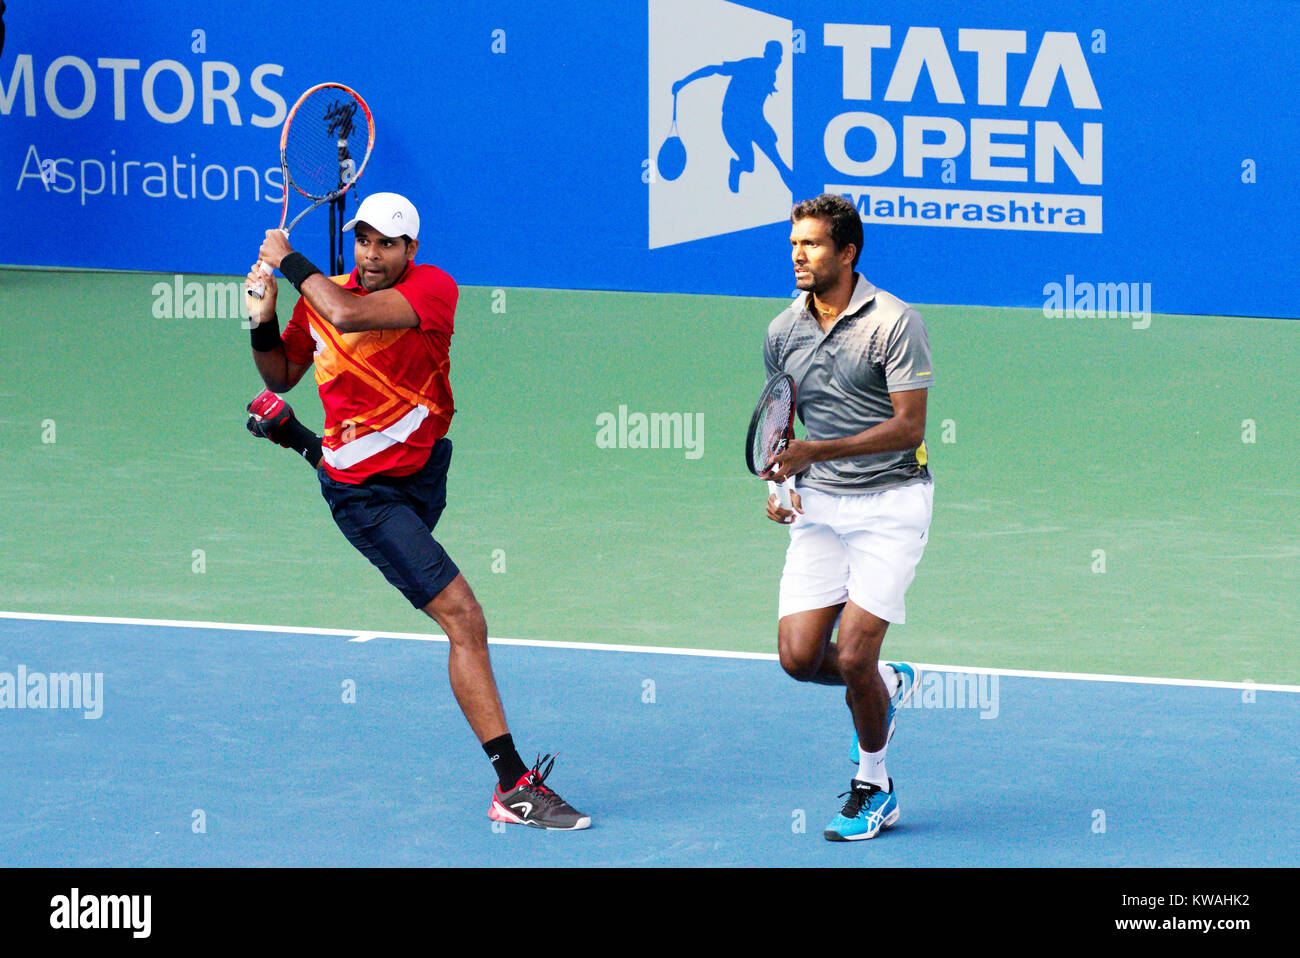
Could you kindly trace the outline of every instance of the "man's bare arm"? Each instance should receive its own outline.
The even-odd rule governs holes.
[[[418,327],[420,322],[416,312],[402,293],[393,288],[376,291],[365,296],[352,295],[321,274],[317,273],[310,276],[302,283],[301,292],[320,316],[341,332],[351,332]]]
[[[256,368],[267,388],[277,393],[286,392],[296,385],[310,365],[294,363],[288,360],[282,344],[276,343],[273,349],[264,351],[252,350]],[[274,277],[266,277],[261,273],[258,265],[254,264],[246,278],[250,287],[265,282],[265,288],[262,298],[257,298],[247,295],[245,300],[248,310],[251,324],[255,327],[275,321],[278,284]]]
[[[310,365],[294,363],[288,360],[282,345],[265,352],[253,351],[254,361],[258,372],[267,388],[277,393],[283,393],[292,389],[300,380]]]
[[[420,321],[414,309],[401,292],[392,288],[376,291],[364,296],[356,296],[346,291],[321,273],[317,272],[306,277],[299,286],[299,290],[319,316],[340,332],[349,333],[362,331],[419,327]],[[267,232],[259,254],[260,261],[274,268],[279,268],[284,258],[294,252],[281,231],[272,230]]]

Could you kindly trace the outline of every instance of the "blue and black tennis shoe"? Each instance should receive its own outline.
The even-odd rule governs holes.
[[[899,818],[899,809],[892,779],[889,780],[889,791],[883,790],[877,785],[853,779],[849,793],[842,793],[848,797],[841,811],[824,830],[824,837],[830,841],[852,841],[870,839],[876,836],[881,829],[891,827]]]

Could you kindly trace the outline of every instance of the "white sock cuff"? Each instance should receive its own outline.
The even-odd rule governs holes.
[[[886,749],[884,748],[877,752],[868,753],[859,746],[859,768],[855,779],[876,785],[883,790],[889,790],[889,781],[886,769],[885,760]]]

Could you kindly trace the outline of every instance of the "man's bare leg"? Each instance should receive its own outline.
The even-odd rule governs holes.
[[[836,666],[846,686],[848,703],[862,748],[868,752],[879,752],[885,748],[888,734],[889,693],[879,670],[879,654],[889,623],[849,601],[844,607],[839,627]]]
[[[461,709],[481,744],[505,734],[508,730],[503,708],[491,668],[485,619],[482,609],[463,575],[458,574],[446,588],[424,606],[423,611],[436,621],[448,637],[450,645],[448,669],[452,690]]]
[[[845,685],[844,680],[840,677],[837,651],[831,637],[836,621],[845,605],[839,604],[828,607],[791,614],[780,618],[778,625],[778,643],[779,659],[784,670],[796,680],[829,685]]]

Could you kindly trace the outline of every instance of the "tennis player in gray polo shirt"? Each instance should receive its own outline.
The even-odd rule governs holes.
[[[916,670],[906,663],[880,663],[878,654],[890,622],[905,622],[904,597],[927,541],[933,491],[924,442],[927,390],[934,380],[926,329],[918,312],[855,272],[864,237],[856,209],[844,198],[827,194],[795,205],[791,218],[792,257],[799,296],[768,328],[764,353],[768,376],[784,370],[796,381],[797,413],[806,428],[807,440],[792,440],[778,459],[777,482],[797,475],[792,510],[782,509],[775,495],[768,498],[767,517],[790,526],[790,541],[780,587],[778,638],[780,664],[796,680],[844,686],[856,733],[854,752],[858,767],[842,810],[823,832],[829,841],[868,840],[899,819],[897,793],[885,767],[885,749],[893,731],[895,711],[916,687]]]

